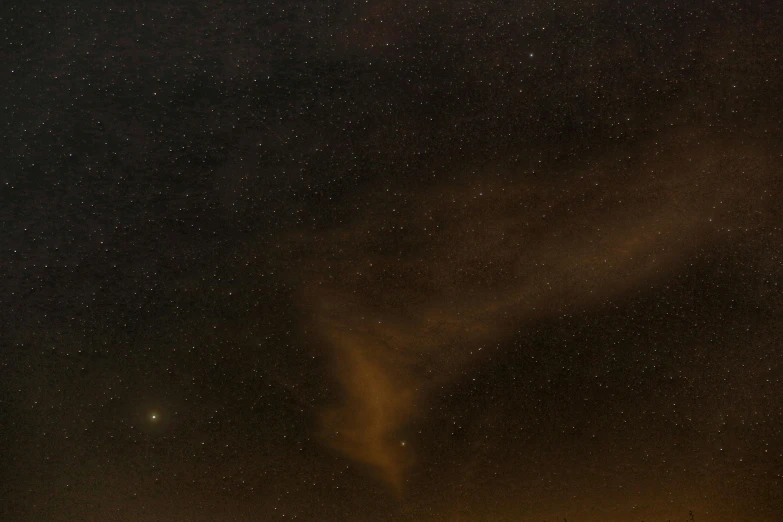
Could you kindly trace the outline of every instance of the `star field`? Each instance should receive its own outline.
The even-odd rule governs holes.
[[[775,2],[504,1],[156,2],[144,7],[110,0],[102,3],[10,4],[0,9],[0,96],[3,161],[0,182],[0,521],[406,521],[410,522],[545,521],[778,521],[783,510],[783,292],[783,120],[783,17]]]

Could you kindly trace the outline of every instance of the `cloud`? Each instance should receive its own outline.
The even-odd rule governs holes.
[[[322,437],[331,447],[368,466],[398,494],[404,494],[406,471],[415,461],[410,445],[400,445],[406,426],[422,412],[428,396],[460,372],[475,355],[477,344],[504,337],[523,320],[583,309],[660,280],[709,244],[730,239],[730,228],[748,224],[749,211],[743,206],[775,171],[775,165],[759,147],[733,147],[683,131],[636,146],[630,158],[606,157],[574,167],[551,168],[546,172],[519,171],[500,177],[487,170],[477,177],[394,194],[381,190],[349,223],[320,235],[304,235],[295,243],[303,262],[297,266],[301,284],[300,303],[331,358],[341,393],[339,401],[321,412]]]

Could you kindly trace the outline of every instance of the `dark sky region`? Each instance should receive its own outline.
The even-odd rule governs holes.
[[[0,521],[221,521],[418,522],[631,521],[783,521],[783,13],[776,1],[542,1],[120,2],[7,2],[0,7],[0,275]]]

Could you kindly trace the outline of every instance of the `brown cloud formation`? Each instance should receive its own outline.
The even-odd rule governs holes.
[[[404,492],[406,469],[414,463],[411,446],[400,443],[406,425],[420,413],[427,396],[457,373],[477,352],[478,344],[501,338],[523,320],[587,308],[593,303],[614,298],[664,277],[703,248],[754,226],[756,213],[747,203],[772,204],[764,189],[781,166],[759,146],[731,147],[719,141],[684,132],[636,146],[630,157],[609,157],[577,165],[497,173],[486,167],[477,178],[407,193],[379,188],[376,198],[348,224],[319,237],[304,237],[309,263],[304,263],[301,302],[334,362],[334,373],[342,392],[341,400],[321,413],[323,438],[334,448],[373,470],[399,494]]]

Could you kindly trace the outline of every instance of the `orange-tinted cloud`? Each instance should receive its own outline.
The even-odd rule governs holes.
[[[405,426],[419,414],[428,394],[460,371],[473,356],[477,344],[501,337],[521,321],[583,308],[602,300],[620,298],[624,293],[661,278],[710,243],[730,238],[731,227],[748,226],[751,213],[741,206],[777,171],[767,155],[757,148],[731,148],[683,133],[636,147],[634,158],[624,161],[609,157],[582,166],[550,171],[551,180],[519,171],[514,181],[498,181],[491,171],[467,182],[433,186],[411,193],[384,193],[346,225],[300,243],[309,261],[301,264],[301,305],[313,322],[334,363],[334,373],[342,392],[340,400],[321,413],[324,440],[348,457],[369,466],[398,493],[404,492],[405,471],[414,461],[411,448],[400,443]]]

